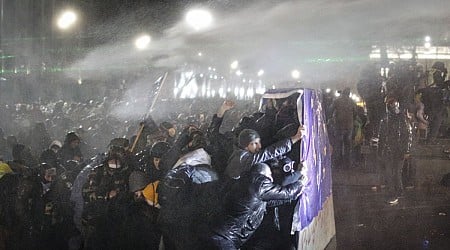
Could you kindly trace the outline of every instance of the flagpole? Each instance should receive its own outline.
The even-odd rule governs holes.
[[[161,80],[161,83],[154,98],[153,97],[152,103],[150,107],[146,113],[144,117],[144,121],[147,119],[152,111],[155,104],[158,98],[162,88],[164,84],[168,74],[166,71]],[[141,122],[140,127],[131,148],[130,147],[130,152],[133,152],[137,144],[137,143],[141,136],[144,128],[145,126],[145,122]]]
[[[161,78],[161,83],[154,98],[153,97],[152,103],[145,116],[144,119],[147,119],[150,114],[153,110],[153,108],[157,100],[162,89],[168,74],[168,72],[165,72],[162,79]]]

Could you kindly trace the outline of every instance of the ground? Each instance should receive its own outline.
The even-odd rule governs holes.
[[[386,202],[386,188],[381,185],[380,180],[375,168],[369,166],[369,169],[360,166],[349,169],[334,169],[333,174],[333,192],[336,232],[336,236],[334,244],[335,249],[397,249],[450,249],[450,187],[446,187],[439,184],[438,180],[431,183],[426,183],[426,176],[417,176],[416,185],[407,188],[397,204],[393,205]],[[433,168],[450,172],[450,159],[446,160],[443,156],[438,161],[433,157],[435,161],[427,161],[423,156],[416,172],[421,173]],[[440,169],[435,166],[437,161],[441,163]],[[434,171],[435,176],[438,171]]]

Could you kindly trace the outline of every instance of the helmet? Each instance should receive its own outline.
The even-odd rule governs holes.
[[[150,150],[150,156],[152,157],[161,158],[170,148],[170,147],[169,143],[160,141],[153,144]]]

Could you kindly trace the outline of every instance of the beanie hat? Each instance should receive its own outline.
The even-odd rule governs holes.
[[[260,138],[260,136],[255,130],[251,129],[245,129],[241,131],[238,138],[238,142],[240,147],[243,148],[247,147],[249,143],[257,139],[258,138]]]
[[[149,184],[150,180],[149,176],[148,176],[144,173],[140,171],[134,171],[130,174],[129,179],[129,186],[130,192],[135,192],[141,190],[142,190]]]

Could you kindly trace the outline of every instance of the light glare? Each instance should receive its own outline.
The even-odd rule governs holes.
[[[186,14],[186,19],[187,23],[197,31],[206,28],[210,26],[212,22],[212,16],[210,12],[206,10],[199,9],[195,9],[190,11]]]
[[[237,60],[236,60],[232,62],[230,66],[232,70],[233,69],[237,69],[238,65],[239,64]]]
[[[137,48],[142,50],[143,49],[147,48],[151,41],[151,37],[148,35],[143,35],[139,37],[135,40],[135,45]]]
[[[300,76],[300,71],[296,70],[294,70],[291,72],[291,76],[295,79],[298,79]]]
[[[73,11],[69,10],[62,13],[62,15],[58,18],[57,23],[57,25],[59,28],[64,30],[69,28],[75,23],[77,19],[77,15]]]

